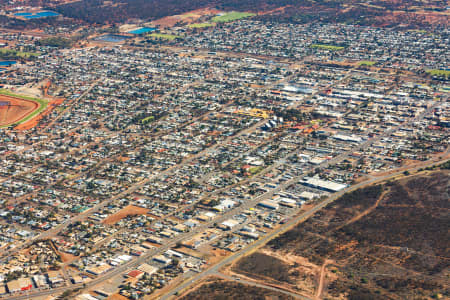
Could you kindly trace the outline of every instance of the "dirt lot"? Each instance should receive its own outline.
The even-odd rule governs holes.
[[[220,11],[215,9],[209,8],[203,8],[205,9],[200,9],[196,10],[180,15],[169,16],[153,21],[152,20],[152,24],[161,26],[162,28],[169,27],[173,27],[176,23],[181,22],[188,24],[191,24],[196,23],[204,16],[209,16],[209,15],[213,16],[220,12]]]
[[[375,17],[375,20],[381,24],[387,26],[398,23],[407,22],[414,25],[419,25],[424,23],[433,24],[439,24],[443,26],[449,26],[449,19],[448,15],[444,12],[439,12],[419,11],[413,12],[396,11],[392,12],[386,13],[380,16]]]
[[[47,108],[42,112],[31,119],[15,127],[16,130],[27,130],[36,127],[39,123],[45,116],[49,115],[54,108],[60,105],[64,102],[64,99],[52,99],[48,104]]]
[[[257,275],[261,277],[268,277],[272,278],[277,281],[287,282],[290,283],[291,281],[289,274],[291,266],[279,259],[273,256],[267,255],[261,252],[257,252],[242,258],[239,263],[234,270],[235,271],[244,272],[242,273]]]
[[[106,299],[111,300],[127,300],[129,299],[119,294],[114,294],[110,296]]]
[[[61,259],[63,263],[70,263],[75,260],[79,258],[75,256],[68,253],[57,251],[57,254],[60,255]]]
[[[295,289],[307,294],[311,297],[334,299],[428,299],[438,294],[446,295],[450,292],[447,279],[450,273],[450,250],[448,246],[450,221],[449,203],[450,179],[450,171],[446,170],[414,176],[409,176],[396,181],[387,182],[382,185],[372,186],[346,194],[308,220],[282,235],[269,242],[265,249],[243,258],[233,266],[232,270],[254,279],[276,282],[287,289]]]
[[[217,249],[216,247],[216,250],[209,250],[211,251],[208,253],[212,254],[208,257],[208,263],[211,265],[213,265],[220,261],[229,255],[230,255],[230,252],[227,251],[222,249]]]
[[[112,215],[109,216],[102,221],[102,223],[106,224],[111,225],[116,223],[122,219],[128,217],[128,216],[143,215],[147,214],[149,211],[148,209],[132,205],[128,205],[116,213]]]
[[[33,101],[27,100],[5,95],[0,95],[0,102],[8,102],[10,105],[5,105],[0,107],[0,126],[4,126],[6,125],[15,123],[26,117],[28,115],[39,108],[39,103]]]
[[[207,280],[180,297],[179,299],[184,300],[224,299],[245,300],[261,300],[268,299],[289,300],[294,298],[281,293],[273,291],[229,281],[213,277]]]
[[[316,293],[317,287],[316,281],[320,276],[320,267],[311,263],[306,258],[289,253],[283,253],[266,248],[251,254],[238,261],[231,266],[223,270],[223,273],[231,276],[236,275],[255,282],[268,285],[293,292],[294,293],[308,297],[310,297]]]

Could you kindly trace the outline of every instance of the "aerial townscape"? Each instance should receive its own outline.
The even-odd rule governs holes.
[[[28,300],[225,299],[355,299],[450,299],[450,7],[447,1],[433,0],[43,0],[0,0],[0,299]]]

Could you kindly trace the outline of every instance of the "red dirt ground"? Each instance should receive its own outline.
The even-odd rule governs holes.
[[[17,122],[24,118],[31,113],[40,107],[39,103],[32,101],[5,95],[0,95],[0,101],[9,101],[10,105],[0,108],[0,126],[3,126]]]
[[[206,15],[214,15],[220,12],[220,11],[215,9],[209,8],[205,8],[203,9],[199,9],[191,11],[181,15],[168,16],[151,22],[155,25],[160,25],[162,28],[167,27],[172,27],[178,22],[184,22],[188,24],[192,24],[197,22],[197,20]]]
[[[62,104],[65,99],[59,98],[61,99],[55,99],[49,102],[47,108],[41,113],[37,115],[31,119],[15,127],[16,130],[27,130],[32,128],[38,125],[39,122],[42,118],[44,116],[51,113],[52,110],[57,106]]]
[[[129,299],[119,294],[114,294],[110,296],[106,299],[111,300],[127,300]]]
[[[116,213],[109,216],[102,221],[102,223],[110,225],[116,223],[122,219],[128,216],[141,215],[147,214],[149,210],[145,208],[140,207],[131,205],[128,205]]]
[[[382,22],[384,26],[388,26],[396,23],[413,24],[420,25],[418,24],[428,23],[433,25],[440,24],[446,26],[448,26],[450,22],[449,21],[450,18],[446,12],[438,12],[418,11],[412,12],[396,11],[391,12],[387,12],[384,14],[375,18],[377,21]]]

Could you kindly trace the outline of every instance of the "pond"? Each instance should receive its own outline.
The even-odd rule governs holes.
[[[144,27],[130,31],[127,32],[129,33],[138,35],[143,34],[148,32],[152,32],[157,30],[157,28],[147,27]]]
[[[52,11],[42,11],[34,13],[29,12],[15,13],[14,15],[19,17],[23,17],[27,19],[33,19],[50,17],[59,16],[60,14],[56,12]]]
[[[6,67],[10,66],[17,63],[15,62],[17,61],[0,61],[0,67],[5,67],[6,65]]]

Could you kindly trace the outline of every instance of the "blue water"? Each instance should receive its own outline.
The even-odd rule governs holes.
[[[121,35],[113,34],[108,34],[95,38],[95,40],[109,42],[120,42],[125,40],[129,38],[129,37]]]
[[[129,31],[128,32],[128,33],[135,34],[137,35],[149,32],[152,32],[157,30],[157,28],[143,27],[141,28],[135,30]]]
[[[13,15],[17,16],[21,16],[27,19],[45,18],[48,17],[58,16],[59,14],[59,13],[51,11],[40,11],[42,12],[32,13],[25,12],[21,13],[16,13]]]
[[[17,63],[15,62],[17,61],[0,61],[0,67],[3,66],[10,66]]]
[[[58,16],[59,14],[59,13],[51,11],[45,11],[37,13],[37,15],[43,17]]]

